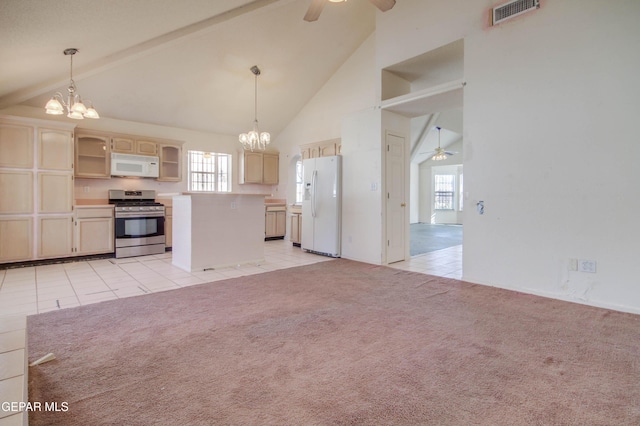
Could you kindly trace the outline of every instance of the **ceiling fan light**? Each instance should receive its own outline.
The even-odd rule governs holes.
[[[46,112],[48,114],[57,115],[61,115],[64,113],[64,109],[61,103],[54,97],[52,97],[47,103],[45,106]]]

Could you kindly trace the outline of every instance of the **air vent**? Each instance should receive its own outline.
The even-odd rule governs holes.
[[[513,0],[509,2],[492,9],[492,25],[495,25],[522,14],[540,7],[540,0]]]

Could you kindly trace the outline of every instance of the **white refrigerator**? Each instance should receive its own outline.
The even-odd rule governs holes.
[[[303,250],[333,257],[341,257],[341,156],[331,156],[303,160],[303,186],[304,192],[302,206],[302,225],[301,246]]]

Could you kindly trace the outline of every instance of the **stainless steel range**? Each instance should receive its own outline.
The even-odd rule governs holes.
[[[165,210],[164,205],[155,201],[155,190],[128,191],[122,190],[109,190],[109,203],[115,205],[115,257],[119,258],[155,254],[165,253]]]

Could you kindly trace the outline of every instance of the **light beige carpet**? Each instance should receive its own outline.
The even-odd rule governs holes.
[[[640,317],[451,280],[340,259],[322,263],[43,314],[27,318],[30,362],[51,351],[58,359],[30,369],[30,401],[68,402],[68,412],[32,412],[31,425],[532,425],[640,425]]]

